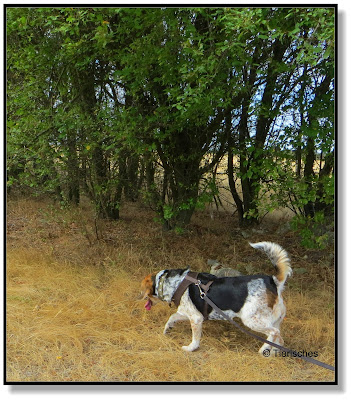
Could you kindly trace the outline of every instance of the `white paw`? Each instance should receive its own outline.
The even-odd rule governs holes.
[[[174,326],[167,325],[164,327],[163,334],[165,335],[169,333],[169,332],[173,327]]]
[[[199,347],[197,346],[190,345],[188,346],[182,346],[182,349],[187,352],[191,352],[197,349]]]

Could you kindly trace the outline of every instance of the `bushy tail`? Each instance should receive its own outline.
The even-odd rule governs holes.
[[[269,242],[260,242],[256,243],[249,243],[254,248],[264,251],[267,255],[273,264],[277,269],[277,273],[275,276],[280,285],[284,285],[286,278],[292,274],[292,270],[290,264],[290,260],[286,251],[279,245],[275,243]]]

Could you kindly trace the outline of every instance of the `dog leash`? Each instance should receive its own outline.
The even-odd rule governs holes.
[[[185,278],[195,284],[198,288],[200,293],[200,297],[209,304],[212,308],[229,322],[237,328],[242,332],[260,341],[268,344],[290,354],[296,354],[296,357],[319,366],[330,370],[335,372],[335,367],[310,357],[298,354],[298,352],[272,342],[257,335],[247,330],[233,320],[220,309],[212,300],[208,298],[206,289],[208,288],[200,282],[201,281],[192,277],[193,276],[186,275]],[[270,355],[270,352],[267,354]]]

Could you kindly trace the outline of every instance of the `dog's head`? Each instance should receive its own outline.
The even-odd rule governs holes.
[[[153,304],[153,301],[157,300],[157,298],[155,295],[155,275],[151,274],[149,274],[142,280],[141,285],[141,293],[140,298],[147,301],[145,305],[145,309],[150,310]]]

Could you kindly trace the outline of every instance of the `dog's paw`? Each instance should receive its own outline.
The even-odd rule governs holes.
[[[172,329],[173,329],[173,325],[169,324],[168,325],[166,324],[164,328],[163,333],[165,335],[169,334]]]
[[[191,352],[199,348],[198,347],[198,346],[189,345],[187,346],[182,346],[182,350],[187,352]]]

